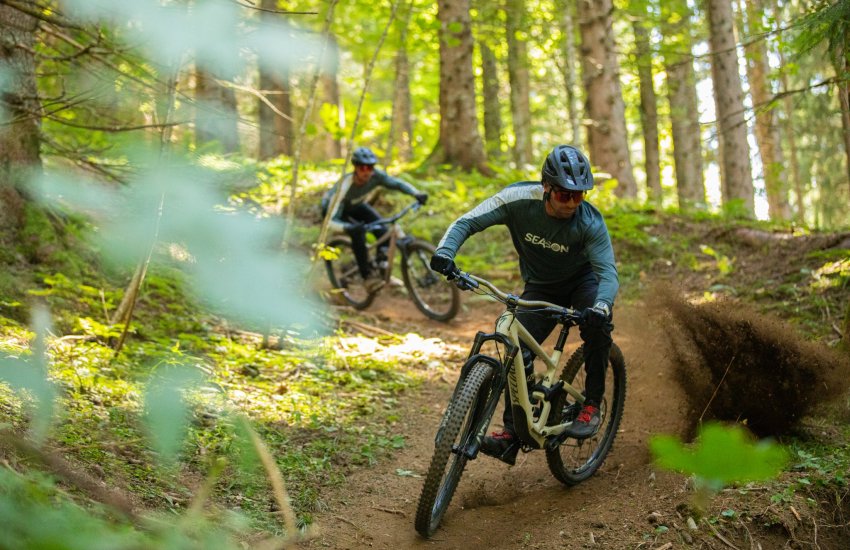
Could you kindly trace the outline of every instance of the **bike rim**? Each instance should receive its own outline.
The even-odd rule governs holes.
[[[455,298],[453,294],[453,289],[447,281],[429,267],[429,259],[424,250],[416,250],[407,258],[408,278],[411,286],[411,290],[415,295],[416,300],[425,308],[438,316],[447,314],[453,309]]]

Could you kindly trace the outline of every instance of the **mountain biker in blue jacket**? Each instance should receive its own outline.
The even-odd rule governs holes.
[[[406,182],[388,175],[383,171],[375,168],[378,158],[368,147],[359,147],[351,154],[354,171],[346,174],[325,193],[321,201],[322,214],[327,216],[327,211],[333,201],[334,195],[342,189],[342,198],[339,202],[330,222],[330,229],[347,232],[351,239],[352,249],[365,286],[371,292],[383,285],[383,279],[373,271],[369,261],[366,239],[365,225],[380,219],[380,215],[366,201],[370,192],[379,187],[400,191],[416,198],[423,206],[429,196]],[[386,229],[376,229],[372,231],[377,239],[385,234]],[[383,254],[384,250],[379,250],[378,255]]]
[[[586,400],[580,413],[566,433],[571,437],[582,440],[594,434],[600,425],[599,405],[604,392],[605,374],[612,342],[612,309],[619,285],[612,245],[603,216],[594,206],[584,200],[586,191],[592,189],[594,184],[590,163],[582,152],[570,145],[558,145],[550,152],[543,164],[541,182],[521,182],[510,185],[457,219],[449,226],[431,260],[431,268],[447,276],[455,271],[454,257],[461,246],[471,235],[494,225],[506,225],[519,257],[520,272],[525,284],[521,299],[542,300],[582,310],[583,321],[580,325],[580,334],[583,341],[586,373]],[[506,404],[503,418],[504,430],[483,438],[482,452],[513,465],[521,445],[515,433],[508,391],[506,387]],[[555,320],[520,310],[516,316],[538,343],[544,341],[556,325]],[[534,354],[523,348],[524,363],[530,366]]]

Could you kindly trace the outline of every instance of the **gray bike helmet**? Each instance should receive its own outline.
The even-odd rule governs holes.
[[[574,191],[585,191],[593,188],[594,182],[590,163],[586,156],[576,148],[570,145],[557,145],[549,154],[545,160],[542,169],[542,181],[561,188]]]
[[[369,165],[373,165],[377,164],[378,160],[375,154],[367,147],[359,147],[354,150],[352,157],[352,164]]]

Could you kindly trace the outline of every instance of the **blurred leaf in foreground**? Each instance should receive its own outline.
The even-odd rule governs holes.
[[[766,480],[774,478],[780,473],[788,460],[788,455],[784,448],[770,440],[757,441],[741,426],[727,426],[716,423],[709,423],[701,429],[695,444],[686,446],[676,438],[668,435],[659,435],[652,438],[650,445],[656,464],[663,468],[697,476],[698,483],[716,491],[729,484]]]

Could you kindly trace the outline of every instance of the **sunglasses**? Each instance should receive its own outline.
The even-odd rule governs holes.
[[[374,169],[374,165],[362,164],[355,164],[355,169],[358,170],[365,170],[363,169],[370,171]]]
[[[557,202],[566,203],[571,201],[577,203],[581,203],[584,198],[584,191],[574,191],[559,189],[552,189],[551,194]]]

